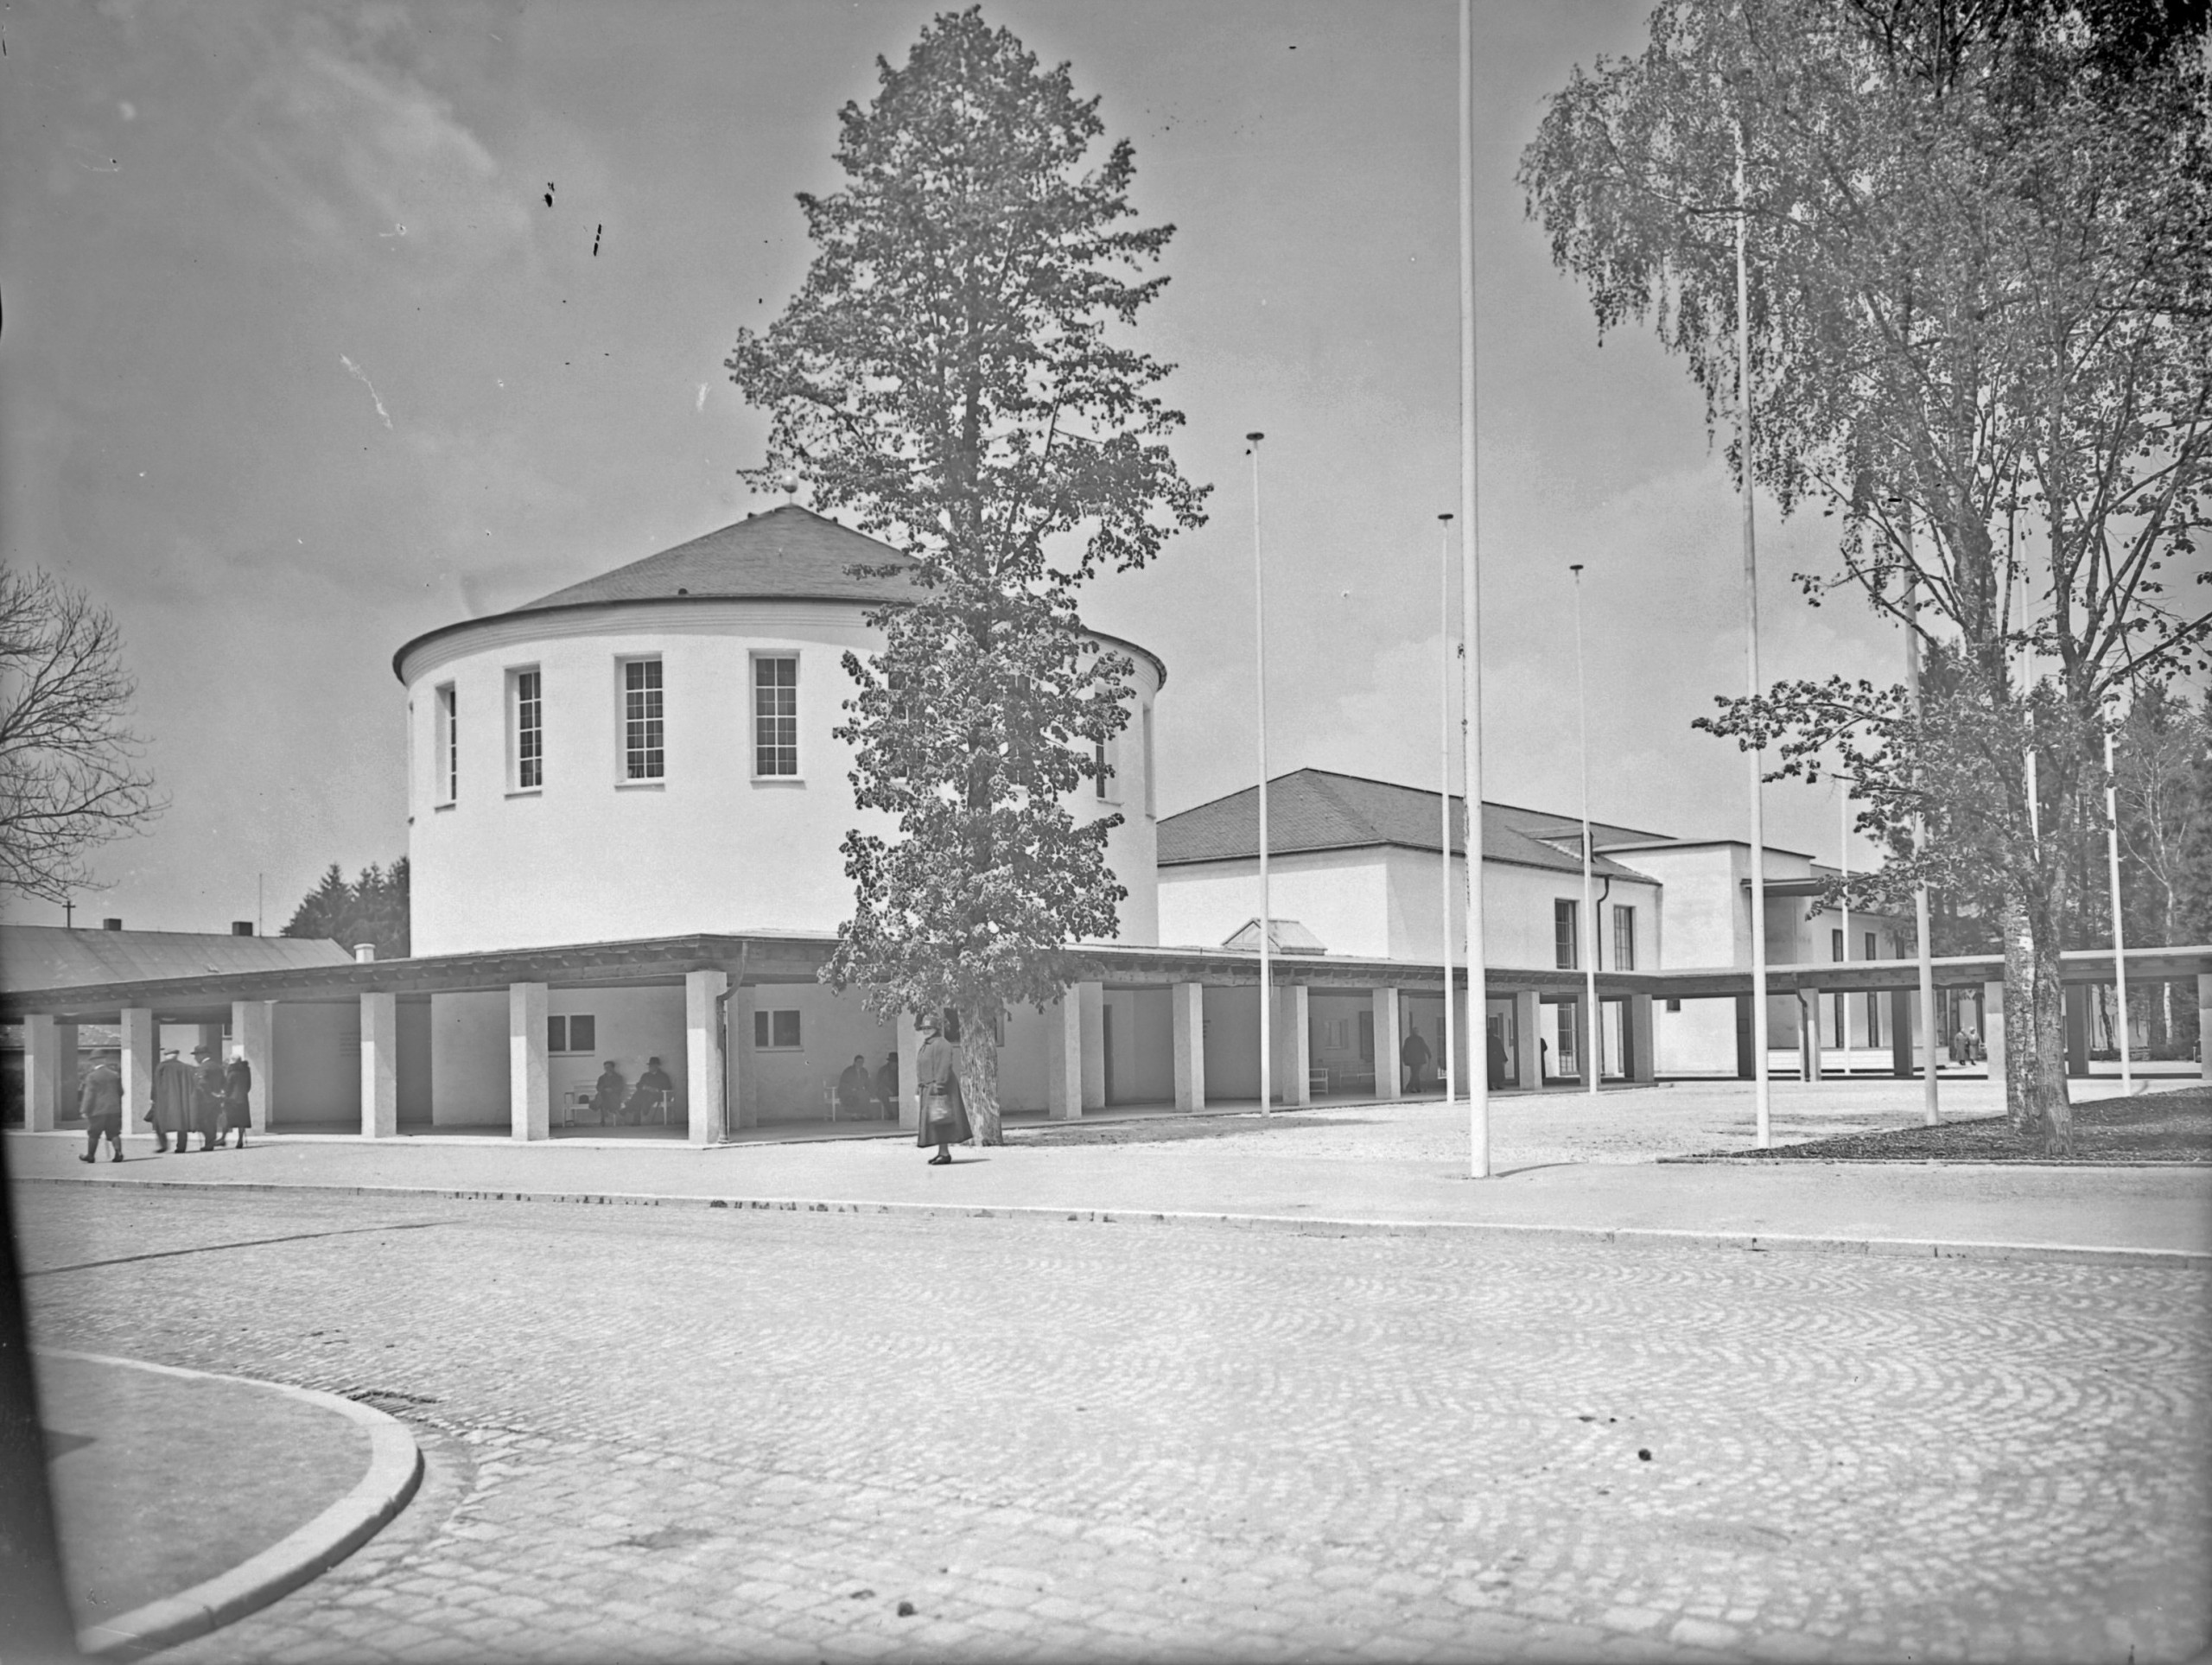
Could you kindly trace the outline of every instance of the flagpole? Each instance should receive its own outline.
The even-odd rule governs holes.
[[[2104,737],[2104,755],[2107,775],[2107,850],[2113,931],[2113,959],[2116,988],[2118,1033],[2117,1039],[2123,1095],[2133,1095],[2137,1090],[2132,1073],[2128,1017],[2128,995],[2125,960],[2124,929],[2117,830],[2118,817],[2113,737],[2108,729]]]
[[[1582,911],[1586,919],[1582,946],[1585,975],[1582,1058],[1579,1059],[1589,1094],[1598,1093],[1602,1070],[1602,1052],[1596,979],[1600,940],[1596,915],[1592,840],[1589,810],[1589,784],[1586,683],[1582,616],[1581,563],[1572,563],[1580,786],[1580,825],[1582,867]]]
[[[1762,694],[1758,653],[1757,573],[1751,423],[1745,139],[1740,112],[1735,126],[1737,210],[1735,232],[1737,280],[1738,416],[1747,681],[1754,701]],[[1755,1093],[1755,1144],[1761,1149],[1771,1146],[1770,1089],[1769,1077],[1763,812],[1763,756],[1755,715],[1750,760],[1751,1022]]]
[[[1258,778],[1258,841],[1260,987],[1259,990],[1260,1099],[1262,1115],[1272,1115],[1271,1047],[1272,982],[1268,810],[1268,764],[1265,715],[1264,591],[1262,544],[1259,445],[1265,435],[1255,431],[1248,434],[1252,486]]]
[[[1443,1038],[1444,1041],[1443,1078],[1446,1109],[1456,1104],[1455,1006],[1452,871],[1452,650],[1449,598],[1451,564],[1450,525],[1452,514],[1440,514],[1440,875],[1444,1005]],[[1474,1069],[1474,1014],[1470,1011],[1470,1068]]]
[[[1482,874],[1481,659],[1478,588],[1479,550],[1474,240],[1471,196],[1473,185],[1471,0],[1460,0],[1459,86],[1460,354],[1462,646],[1468,663],[1462,679],[1465,824],[1467,900],[1462,944],[1467,969],[1469,1020],[1486,1034],[1487,1014]],[[1470,1071],[1467,1086],[1471,1177],[1483,1178],[1491,1173],[1487,1068]]]
[[[1933,982],[1931,931],[1928,888],[1924,881],[1915,887],[1914,899],[1918,992],[1922,1028],[1923,1123],[1933,1127],[1940,1122],[1936,996]],[[1903,504],[1904,543],[1907,567],[1905,599],[1908,694],[1916,723],[1921,716],[1920,642],[1917,623],[1918,570],[1913,544],[1911,505]],[[1926,835],[1924,817],[1916,811],[1913,818],[1912,831],[1916,856],[1923,853]]]

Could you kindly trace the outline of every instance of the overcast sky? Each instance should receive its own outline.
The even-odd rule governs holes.
[[[390,655],[420,631],[518,602],[728,523],[754,505],[733,471],[758,460],[762,429],[720,368],[735,330],[770,321],[810,257],[794,193],[833,190],[837,108],[873,96],[877,54],[900,61],[932,7],[903,3],[247,5],[12,5],[0,11],[0,555],[86,588],[124,626],[152,765],[173,806],[151,833],[107,848],[79,918],[114,913],[143,928],[213,929],[252,914],[261,874],[271,931],[328,861],[352,870],[404,852],[403,700]],[[1250,499],[1242,435],[1264,429],[1272,773],[1312,764],[1430,786],[1438,779],[1438,514],[1457,505],[1456,8],[1447,0],[994,3],[985,12],[1099,95],[1109,134],[1135,140],[1141,213],[1178,226],[1143,339],[1172,362],[1185,472],[1216,486],[1210,525],[1094,595],[1092,621],[1152,647],[1170,668],[1158,732],[1164,812],[1247,785],[1254,778]],[[1573,810],[1578,785],[1569,562],[1585,562],[1592,813],[1678,835],[1740,836],[1748,799],[1739,757],[1688,723],[1743,677],[1735,500],[1686,374],[1643,334],[1598,344],[1583,292],[1554,269],[1512,181],[1521,150],[1570,67],[1640,47],[1643,4],[1497,0],[1476,9],[1486,797]],[[1789,575],[1828,561],[1821,521],[1782,526],[1761,506],[1767,672],[1896,675],[1898,638],[1855,604],[1808,611]],[[1770,837],[1834,859],[1838,809],[1827,787],[1769,789]]]

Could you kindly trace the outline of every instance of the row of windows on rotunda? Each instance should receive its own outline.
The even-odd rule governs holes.
[[[636,657],[617,661],[620,722],[615,776],[619,783],[653,783],[665,778],[665,696],[661,660],[657,657]],[[794,656],[755,655],[753,660],[753,773],[757,778],[798,777],[798,660]],[[543,670],[532,665],[508,670],[505,701],[506,791],[531,792],[544,786],[548,756]],[[459,800],[461,775],[461,713],[456,684],[446,682],[435,689],[435,798],[441,805]]]

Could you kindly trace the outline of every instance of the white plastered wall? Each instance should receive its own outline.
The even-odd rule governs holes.
[[[856,810],[851,798],[851,749],[831,737],[852,686],[841,657],[874,645],[857,604],[706,601],[628,604],[492,620],[423,645],[407,663],[413,949],[419,955],[709,932],[835,931],[853,906],[840,845],[849,828],[888,832],[888,820]],[[1154,665],[1135,655],[1137,707],[1113,758],[1120,772],[1104,802],[1087,791],[1070,803],[1079,817],[1123,815],[1108,845],[1109,861],[1130,895],[1122,906],[1120,940],[1143,944],[1158,940],[1154,823],[1149,815],[1143,715],[1160,690]],[[752,662],[763,652],[798,658],[799,777],[755,778],[752,745]],[[664,774],[651,783],[622,779],[620,663],[639,656],[660,658],[664,709]],[[509,676],[524,667],[539,671],[543,718],[543,781],[524,790],[515,775]],[[460,786],[448,802],[442,785],[437,690],[449,683],[454,690]]]

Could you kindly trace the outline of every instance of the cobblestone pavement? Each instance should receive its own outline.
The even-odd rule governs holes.
[[[181,1661],[1004,1658],[2177,1659],[2203,1645],[2212,1578],[2211,1275],[2191,1270],[1793,1255],[1012,1221],[168,1192],[28,1186],[16,1193],[39,1340],[351,1392],[410,1420],[430,1457],[424,1491],[375,1543],[300,1592],[168,1656]]]

